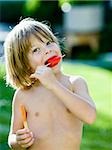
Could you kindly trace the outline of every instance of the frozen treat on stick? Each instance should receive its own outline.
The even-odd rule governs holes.
[[[21,105],[20,108],[21,113],[23,122],[24,128],[27,128],[28,129],[27,116],[26,111],[24,105]]]

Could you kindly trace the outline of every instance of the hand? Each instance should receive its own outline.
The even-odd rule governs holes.
[[[39,80],[46,88],[51,89],[52,89],[53,85],[55,84],[57,80],[51,68],[46,66],[40,66],[36,69],[35,73],[30,76],[30,78],[34,78]]]
[[[16,132],[16,140],[19,145],[23,148],[27,148],[31,146],[34,142],[34,139],[33,134],[30,130],[29,132],[29,129],[23,128],[25,129],[21,129]]]

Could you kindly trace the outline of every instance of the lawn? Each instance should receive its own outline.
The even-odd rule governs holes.
[[[89,89],[90,94],[94,100],[96,104],[97,110],[97,118],[94,124],[92,125],[84,125],[83,135],[81,147],[81,150],[111,150],[112,148],[112,98],[112,72],[108,70],[98,67],[91,66],[87,65],[69,63],[64,61],[63,66],[63,71],[70,74],[75,75],[81,75],[86,79]],[[9,130],[10,121],[11,113],[11,101],[13,96],[14,90],[10,88],[5,86],[5,80],[3,80],[3,76],[5,75],[4,70],[4,66],[0,65],[0,150],[9,150],[7,143],[7,138]]]

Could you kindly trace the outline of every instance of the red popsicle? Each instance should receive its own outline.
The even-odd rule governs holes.
[[[47,65],[48,63],[48,67],[52,67],[51,68],[58,64],[62,57],[66,56],[64,55],[62,56],[54,56],[48,59],[46,63],[44,64]]]
[[[24,106],[22,104],[20,107],[20,110],[22,117],[24,127],[28,129],[28,125],[26,115],[26,111]]]

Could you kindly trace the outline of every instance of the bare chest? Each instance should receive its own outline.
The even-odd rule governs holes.
[[[81,123],[66,107],[62,101],[54,94],[50,91],[43,88],[41,88],[31,93],[33,94],[28,94],[26,98],[25,96],[26,101],[27,115],[27,119],[30,130],[33,132],[35,138],[35,142],[32,148],[37,149],[38,146],[40,150],[41,149],[50,149],[49,145],[50,146],[51,144],[51,147],[57,147],[53,145],[57,145],[58,146],[57,149],[62,149],[63,146],[68,147],[73,147],[80,144],[82,125]],[[28,104],[27,102],[28,100]]]
[[[79,126],[79,120],[77,120],[69,110],[59,98],[48,90],[43,89],[39,89],[39,90],[33,93],[33,97],[32,95],[27,97],[28,104],[26,104],[27,108],[27,118],[29,126],[33,131],[35,134],[35,136],[40,136],[40,138],[51,136],[53,133],[56,137],[57,134],[59,137],[59,134],[64,136],[64,134],[72,134],[76,131]],[[40,90],[44,90],[42,91],[40,93]],[[42,93],[41,95],[39,94]]]

